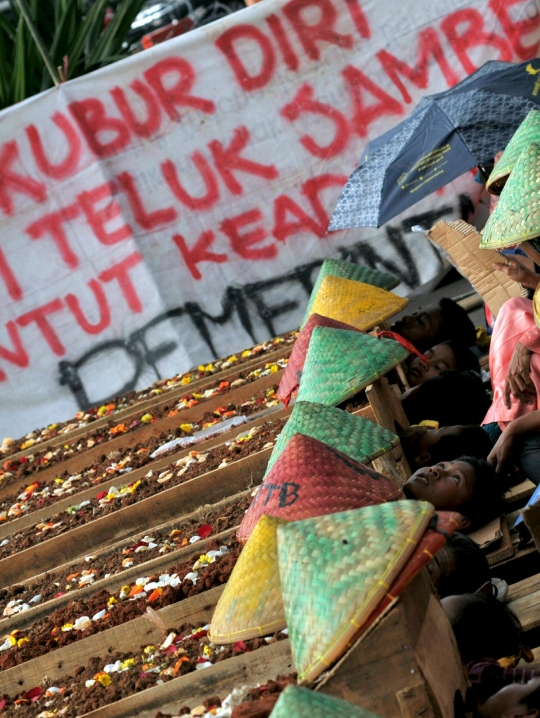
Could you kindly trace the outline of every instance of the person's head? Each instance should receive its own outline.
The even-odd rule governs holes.
[[[465,594],[445,597],[441,601],[444,610],[452,626],[461,656],[464,663],[490,658],[497,660],[504,657],[514,656],[519,653],[521,645],[521,627],[519,621],[510,609],[504,604],[492,597],[481,593]]]
[[[409,427],[401,434],[400,439],[404,453],[411,468],[430,465],[450,459],[461,454],[486,459],[494,445],[486,432],[480,425],[464,425],[446,426],[436,429],[426,426],[414,425]]]
[[[438,421],[439,426],[450,426],[460,424],[480,424],[489,409],[490,401],[479,376],[474,372],[468,371],[462,372],[448,371],[404,393],[400,400],[408,419],[411,424],[417,424],[426,419]]]
[[[472,593],[490,580],[489,565],[485,555],[476,542],[464,534],[456,532],[449,538],[447,542],[435,555],[427,566],[431,579],[437,590],[438,594],[441,599],[448,596]]]
[[[437,344],[447,340],[457,340],[468,346],[473,346],[476,341],[476,331],[465,310],[452,300],[448,298],[442,298],[438,305],[432,305],[411,315],[406,315],[392,325],[392,330],[400,334],[413,344],[419,351],[424,351]]]
[[[538,718],[540,714],[540,676],[536,676],[526,683],[512,683],[506,686],[486,700],[478,709],[481,718]]]
[[[406,498],[428,501],[438,510],[455,511],[460,513],[468,520],[471,527],[480,527],[500,514],[502,490],[499,480],[492,466],[483,459],[463,456],[454,460],[441,462],[435,465],[418,469],[407,481],[403,488]]]
[[[429,361],[425,362],[418,356],[413,357],[407,369],[407,376],[410,386],[417,386],[447,371],[462,371],[471,370],[480,373],[480,367],[477,357],[463,344],[451,340],[436,345],[425,351],[424,355]]]

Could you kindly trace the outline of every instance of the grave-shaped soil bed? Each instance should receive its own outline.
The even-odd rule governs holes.
[[[231,718],[268,718],[272,711],[282,691],[289,685],[297,683],[297,673],[291,673],[283,676],[278,675],[274,680],[270,679],[263,684],[255,687],[244,686],[236,688],[234,696],[230,694],[223,699],[218,696],[214,696],[201,700],[200,704],[191,710],[188,706],[181,706],[173,713],[165,713],[158,711],[153,718],[176,718],[181,715],[194,715],[200,718],[212,718],[216,713],[216,708],[232,708]]]
[[[211,540],[205,547],[205,551],[195,562],[192,558],[172,565],[158,575],[146,575],[141,566],[141,576],[113,593],[103,590],[84,600],[74,600],[26,629],[12,631],[0,646],[0,670],[5,670],[115,626],[121,625],[145,613],[148,605],[157,610],[221,585],[227,581],[241,551],[241,546],[234,538],[223,544]]]
[[[90,586],[101,579],[119,574],[133,567],[143,565],[161,555],[169,555],[178,550],[214,535],[220,534],[239,525],[252,500],[253,491],[249,490],[238,497],[221,502],[216,507],[208,506],[183,519],[171,522],[165,527],[134,537],[129,541],[72,563],[53,573],[46,573],[38,579],[24,584],[14,585],[0,591],[0,615],[5,618],[19,616],[34,607]],[[0,633],[2,624],[0,620]]]
[[[198,670],[204,670],[229,658],[256,650],[286,639],[287,631],[280,631],[272,636],[243,641],[223,646],[215,646],[207,636],[209,626],[196,626],[185,624],[177,628],[165,629],[162,643],[143,645],[135,652],[120,653],[110,649],[106,656],[92,658],[87,665],[78,667],[73,675],[54,680],[45,678],[42,684],[11,698],[5,697],[4,710],[16,710],[16,714],[24,718],[37,718],[45,708],[53,716],[58,713],[67,718],[75,718],[139,692],[167,682]],[[260,689],[248,689],[246,697],[252,699],[246,703],[257,702],[260,709],[270,704],[269,695],[275,701],[286,684],[295,682],[294,673],[285,680],[269,684],[265,703],[260,703],[265,692]],[[216,697],[207,704],[215,706],[221,705],[221,701]]]
[[[155,473],[150,469],[145,476],[131,483],[119,484],[118,488],[97,492],[95,496],[83,499],[59,513],[49,514],[46,519],[42,519],[21,531],[12,534],[0,541],[0,560],[4,559],[81,526],[156,495],[165,490],[184,483],[201,475],[226,466],[270,446],[282,429],[285,419],[274,422],[269,421],[260,427],[252,427],[245,438],[241,437],[227,444],[219,445],[205,454],[194,451],[184,458]],[[15,521],[13,525],[14,532],[18,529]]]
[[[134,446],[138,438],[130,438],[132,433],[140,434],[139,441],[144,442],[163,431],[174,434],[173,438],[190,434],[237,415],[252,413],[263,404],[274,405],[280,403],[274,398],[278,382],[272,381],[273,375],[278,373],[286,364],[287,359],[279,362],[237,373],[227,381],[218,381],[202,393],[195,392],[184,396],[174,403],[155,407],[151,413],[146,412],[129,421],[109,425],[89,433],[73,442],[50,450],[6,460],[0,473],[0,484],[6,486],[24,477],[30,477],[35,473],[49,468],[89,451],[88,461],[81,457],[84,466],[108,449],[109,444],[116,449],[124,443]],[[194,421],[194,417],[200,417],[199,411],[190,411],[209,401],[211,415],[205,420]],[[260,391],[246,386],[262,379]]]
[[[242,394],[230,393],[230,399],[236,398],[237,403],[226,403],[227,397],[211,399],[209,405],[196,406],[187,410],[188,416],[179,418],[175,416],[146,426],[141,431],[117,437],[87,450],[58,449],[47,453],[52,455],[51,460],[41,466],[35,461],[31,463],[24,457],[17,461],[18,466],[11,472],[6,472],[0,483],[0,493],[3,503],[9,497],[13,499],[29,485],[57,478],[66,478],[87,469],[93,469],[98,464],[104,462],[118,473],[126,473],[147,463],[153,458],[147,456],[173,439],[192,438],[202,431],[219,430],[219,425],[236,417],[249,416],[268,409],[278,410],[281,405],[275,398],[277,384],[273,375],[264,378],[261,385],[240,387]],[[0,512],[0,523],[8,517]],[[62,451],[66,452],[73,451],[72,455],[61,456]],[[127,456],[131,457],[129,463],[121,463]]]
[[[197,367],[183,374],[178,374],[171,378],[157,381],[139,392],[131,391],[104,404],[89,409],[85,412],[80,412],[70,420],[51,424],[47,427],[35,430],[17,440],[5,439],[0,449],[0,456],[8,457],[19,452],[24,451],[88,425],[105,417],[112,417],[128,408],[163,395],[173,390],[188,389],[191,384],[198,383],[202,380],[254,361],[258,358],[293,344],[299,332],[293,331],[227,357]]]

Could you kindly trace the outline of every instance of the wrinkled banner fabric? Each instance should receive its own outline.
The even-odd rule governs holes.
[[[130,390],[294,328],[301,320],[318,266],[326,256],[344,257],[398,274],[402,282],[398,291],[404,295],[437,275],[442,261],[423,235],[409,231],[414,224],[459,216],[458,192],[475,199],[479,188],[471,176],[454,183],[378,231],[371,228],[326,234],[329,215],[365,144],[407,115],[423,95],[444,90],[490,59],[521,61],[537,54],[540,40],[540,0],[521,1],[397,0],[267,0],[257,5],[19,104],[0,114],[0,436],[15,436]]]

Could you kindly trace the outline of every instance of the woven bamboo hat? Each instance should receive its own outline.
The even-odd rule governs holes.
[[[317,327],[313,331],[306,358],[297,399],[331,405],[336,405],[351,397],[406,359],[409,353],[400,343],[391,339],[381,339],[362,333]]]
[[[540,236],[540,144],[532,144],[520,156],[500,196],[498,203],[488,220],[482,233],[482,238],[480,244],[481,248],[500,248],[520,243]]]
[[[350,324],[363,331],[367,331],[401,311],[408,303],[406,299],[374,286],[331,275],[327,275],[323,280],[312,305],[311,312],[320,314]]]
[[[218,602],[211,622],[210,637],[215,644],[225,644],[260,637],[286,628],[279,575],[277,552],[277,527],[286,523],[281,519],[264,515],[260,519],[251,536],[242,551]]]
[[[535,291],[533,298],[533,304],[534,318],[536,326],[540,329],[540,284]]]
[[[340,699],[317,692],[293,685],[288,685],[279,697],[269,718],[330,718],[378,718],[371,712]]]
[[[282,376],[276,395],[277,399],[281,401],[287,406],[293,394],[298,387],[312,333],[315,327],[326,327],[357,332],[361,331],[352,326],[318,314],[311,314],[296,339],[287,365]]]
[[[262,515],[266,514],[291,521],[299,520],[395,500],[402,497],[402,491],[393,481],[316,439],[302,434],[295,434],[288,442],[284,450],[261,485],[238,530],[237,537],[239,541],[246,541]]]
[[[298,681],[313,681],[337,660],[354,640],[409,558],[428,525],[434,510],[430,503],[403,500],[291,523],[278,529],[278,555],[284,606],[294,664],[298,672]]]
[[[501,193],[522,152],[526,151],[532,143],[536,143],[540,144],[540,112],[532,109],[514,134],[506,148],[490,175],[486,186],[489,192],[497,195]]]
[[[446,542],[456,531],[466,527],[467,522],[462,515],[455,512],[440,511],[435,513],[430,524],[401,571],[393,582],[386,594],[366,621],[360,633],[364,633],[386,610],[392,604],[397,600],[405,588],[426,565],[433,559],[435,555]]]
[[[313,302],[325,277],[329,275],[363,283],[377,287],[389,291],[397,286],[401,281],[393,275],[364,266],[341,260],[332,259],[328,259],[323,262],[321,267],[309,299],[307,310],[301,325],[306,323],[310,315]]]
[[[385,428],[373,422],[333,407],[317,403],[297,401],[289,418],[277,440],[267,466],[266,476],[294,434],[300,433],[314,438],[325,443],[361,463],[368,463],[393,448],[399,441],[397,436]]]

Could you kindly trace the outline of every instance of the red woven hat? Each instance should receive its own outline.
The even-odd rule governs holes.
[[[402,497],[401,489],[391,480],[322,442],[302,434],[295,434],[290,440],[260,487],[237,532],[237,539],[246,542],[262,514],[293,521],[354,509],[398,499]]]
[[[311,315],[297,337],[286,368],[282,377],[277,391],[276,398],[287,406],[293,394],[298,388],[312,333],[316,327],[325,327],[359,332],[359,330],[348,324],[315,313]]]

